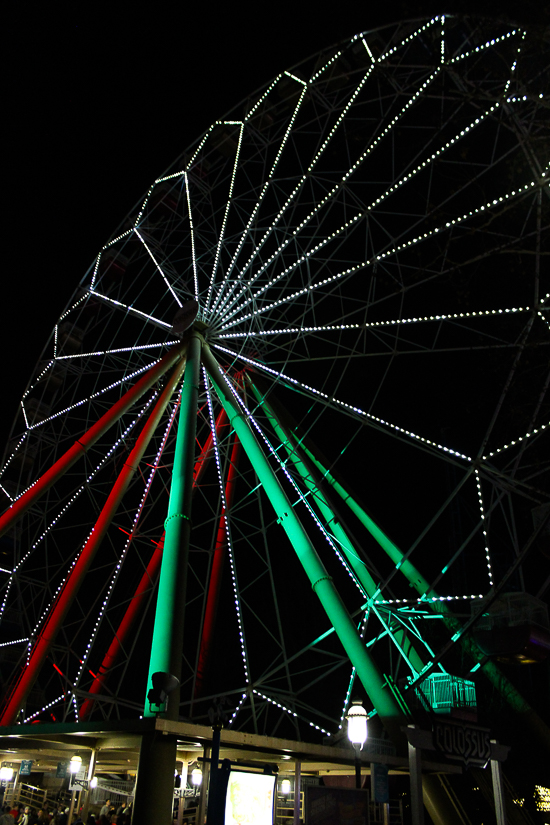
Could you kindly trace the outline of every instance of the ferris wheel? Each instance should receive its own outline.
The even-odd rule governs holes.
[[[188,330],[194,328],[204,350],[197,391],[192,508],[181,668],[180,716],[204,722],[211,704],[223,697],[231,727],[299,738],[336,733],[363,667],[372,667],[382,691],[402,700],[398,685],[421,685],[427,674],[450,673],[469,680],[480,667],[498,680],[495,668],[471,642],[470,630],[489,602],[510,591],[540,598],[545,588],[534,561],[543,546],[549,502],[549,278],[542,263],[548,226],[548,106],[535,35],[502,23],[441,16],[363,32],[283,73],[208,129],[150,188],[139,206],[103,247],[58,320],[22,399],[0,474],[3,515],[1,675],[9,702],[2,721],[128,717],[142,712],[181,399]],[[320,597],[320,581],[339,601],[363,653],[354,662]],[[288,525],[294,518],[317,566],[317,578],[306,571]],[[377,695],[370,695],[370,713],[385,716]],[[270,493],[271,482],[283,497],[278,510]]]

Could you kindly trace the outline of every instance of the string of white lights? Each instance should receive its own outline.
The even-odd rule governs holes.
[[[168,289],[181,309],[182,303],[174,290],[162,268],[156,259],[153,253],[143,237],[135,226],[134,231],[137,236],[143,245],[164,281]]]
[[[85,358],[89,358],[126,352],[137,352],[157,348],[165,348],[177,344],[178,340],[175,340],[162,342],[124,347],[85,353],[78,353],[73,355],[59,356],[54,361],[71,360]]]
[[[427,232],[421,234],[409,240],[356,265],[336,274],[301,288],[273,302],[240,317],[231,323],[226,322],[221,326],[222,331],[253,317],[262,315],[284,304],[294,301],[301,296],[315,291],[348,276],[399,253],[419,243],[426,241],[442,231],[448,229],[482,213],[494,206],[524,194],[537,185],[536,181],[531,181],[520,188],[490,201]],[[255,295],[226,317],[231,318],[241,309],[253,302]]]
[[[340,408],[350,411],[360,416],[389,428],[409,438],[427,445],[446,454],[451,455],[471,463],[471,457],[437,443],[379,417],[373,415],[324,392],[288,376],[281,371],[275,370],[256,360],[248,358],[241,353],[237,353],[216,343],[212,343],[216,348],[237,360],[243,361],[252,365],[276,378],[302,389],[308,393],[320,398]]]
[[[66,317],[88,297],[86,293],[80,297],[76,302],[61,315],[58,320],[58,323],[62,321]]]
[[[230,524],[227,512],[227,503],[225,494],[217,434],[210,387],[206,371],[203,366],[203,377],[205,386],[207,390],[207,399],[214,450],[217,470],[220,495],[222,503],[222,514],[226,536],[235,606],[238,626],[239,640],[246,684],[250,685],[250,673],[243,617],[234,551],[231,536]]]
[[[480,514],[480,518],[483,524],[482,531],[484,538],[484,545],[489,584],[492,587],[494,583],[493,578],[491,561],[487,530],[485,523],[485,512],[479,471],[476,467],[474,471],[475,472],[476,484]]]
[[[55,705],[65,700],[66,693],[63,693],[55,699],[50,702],[42,707],[41,709],[30,715],[25,717],[24,722],[26,723],[31,721],[36,718],[42,713],[47,710],[51,708]]]
[[[1,469],[0,474],[0,479],[8,467],[10,463],[16,455],[19,449],[26,439],[28,435],[28,431],[25,431],[15,446],[12,452],[6,461]],[[10,500],[13,500],[11,496],[7,492],[4,488],[2,488]]]
[[[259,209],[262,204],[272,179],[292,130],[296,117],[306,95],[305,87],[300,95],[286,129],[275,158],[251,213],[228,267],[226,275],[218,291],[218,295],[212,309],[213,313],[217,308],[220,314],[233,293],[234,287],[230,289],[225,297],[223,297],[223,288],[228,281],[236,264],[236,260],[245,241]],[[263,245],[268,234],[268,229],[241,271],[245,273],[259,250]],[[220,298],[224,298],[220,304]]]
[[[119,241],[128,236],[132,234],[133,229],[129,229],[114,238],[102,247],[102,251],[103,250],[107,249]]]
[[[28,430],[33,430],[43,426],[47,423],[95,399],[114,388],[130,381],[134,378],[152,368],[161,359],[157,359],[156,361],[141,367],[129,375],[125,376],[91,395],[55,413],[35,424],[28,426]]]
[[[267,330],[259,330],[255,331],[222,333],[217,334],[218,339],[231,339],[265,337],[284,335],[296,335],[313,332],[324,332],[352,330],[362,330],[430,322],[452,321],[470,318],[496,316],[528,312],[533,311],[528,307],[507,308],[459,313],[452,313],[396,319],[350,324],[328,324],[315,326],[285,327],[273,327]]]
[[[253,300],[258,298],[268,289],[298,267],[330,242],[349,230],[353,224],[363,219],[387,198],[405,184],[409,182],[419,173],[426,170],[440,157],[473,129],[481,124],[489,114],[493,113],[499,106],[501,102],[497,102],[487,111],[475,119],[454,137],[450,139],[441,147],[397,181],[359,213],[330,234],[254,293],[252,298],[235,309],[233,313],[226,315],[228,319]],[[321,209],[342,187],[338,184],[318,203],[293,231],[291,236],[281,244],[264,265],[260,267],[255,276],[248,283],[247,290],[260,277],[274,259],[282,252]],[[256,253],[252,254],[244,269],[246,269]],[[236,300],[245,292],[243,288]],[[325,143],[329,141],[335,126]],[[359,93],[360,87],[353,94]]]
[[[243,122],[239,122],[239,135],[237,143],[237,148],[233,165],[222,224],[218,236],[218,240],[213,264],[210,279],[205,305],[207,311],[210,307],[211,297],[220,257],[222,244],[224,240],[226,226],[230,208],[232,204],[232,198],[235,180],[241,151],[244,126]],[[236,125],[224,121],[223,125]]]
[[[156,184],[157,183],[153,183],[149,188],[144,200],[141,208],[134,223],[134,227],[137,227],[140,221],[150,196]]]
[[[282,710],[289,715],[299,719],[307,723],[311,727],[323,733],[327,736],[332,735],[328,731],[312,722],[303,716],[297,713],[286,706],[280,703],[258,690],[254,688],[253,693]]]
[[[247,698],[247,694],[243,693],[228,723],[228,727],[231,727],[237,716],[239,712]]]
[[[311,172],[325,150],[334,134],[340,125],[371,74],[373,67],[370,67],[357,86],[336,121],[327,137],[316,154],[308,169],[308,173]],[[228,307],[229,311],[246,291],[250,291],[251,286],[255,283],[271,263],[288,245],[292,240],[292,236],[281,244],[263,265],[234,298]],[[242,269],[242,273],[246,273],[271,233],[273,226],[271,226],[257,245]],[[268,180],[272,177],[293,124],[299,105],[301,105],[305,90],[304,90],[291,120],[271,171]],[[313,216],[334,194],[340,190],[340,185],[336,185],[331,191],[300,225],[301,229]],[[292,200],[307,178],[307,173],[302,178],[290,197]],[[220,306],[220,315],[226,305],[231,294],[232,289]],[[258,208],[265,191],[265,186],[255,208]],[[289,198],[283,209],[291,202]],[[297,229],[292,235],[297,234]],[[245,236],[243,232],[242,242]],[[232,317],[231,313],[228,317]]]
[[[124,309],[131,314],[133,314],[151,321],[157,325],[171,330],[172,325],[133,307],[116,300],[90,289],[89,293],[102,300]]]
[[[190,228],[191,252],[194,284],[194,298],[198,301],[199,297],[199,293],[195,244],[195,232],[192,213],[190,194],[189,178],[186,171],[184,175],[185,188],[189,222]]]
[[[517,34],[519,30],[515,29],[499,37],[492,39],[477,47],[467,52],[462,53],[449,60],[449,64],[453,64],[462,61],[499,43]]]

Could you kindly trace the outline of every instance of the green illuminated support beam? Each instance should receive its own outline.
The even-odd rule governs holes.
[[[345,530],[339,522],[316,479],[316,474],[308,458],[304,459],[298,451],[298,445],[292,440],[287,427],[281,423],[272,407],[248,375],[247,381],[262,408],[294,467],[311,493],[311,503],[316,505],[325,522],[325,529],[334,539],[367,596],[373,597],[378,589],[364,562],[357,552]],[[412,644],[404,629],[393,630],[386,624],[387,631],[393,639],[401,654],[415,675],[421,672],[426,664]]]
[[[191,526],[191,509],[198,395],[200,368],[201,336],[196,332],[192,332],[187,347],[187,359],[181,396],[179,419],[167,518],[165,522],[165,536],[162,563],[160,574],[148,679],[147,693],[152,686],[152,674],[156,672],[167,672],[180,679],[189,542]],[[177,720],[179,711],[179,687],[169,697],[168,710],[161,713],[163,717]],[[144,716],[156,716],[150,709],[146,697]]]
[[[165,537],[157,600],[147,688],[147,694],[152,686],[152,674],[156,672],[170,673],[180,680],[183,640],[185,599],[190,530],[191,505],[193,484],[194,454],[200,367],[201,335],[193,330],[187,344],[187,357],[180,406],[178,428],[167,517],[165,523]],[[154,732],[142,735],[134,802],[136,811],[144,822],[171,822],[177,746],[177,737]],[[158,715],[174,720],[179,719],[179,687],[170,694],[167,710],[158,714],[152,713],[146,696],[144,716]]]
[[[401,572],[420,595],[435,601],[426,601],[427,606],[441,615],[448,629],[454,634],[461,630],[462,625],[445,601],[439,601],[439,596],[410,560],[404,558],[404,554],[389,538],[345,489],[317,459],[298,437],[292,434],[327,482],[340,496]],[[462,647],[473,660],[481,665],[481,670],[514,711],[521,715],[525,724],[529,726],[535,737],[550,752],[550,729],[495,663],[485,657],[469,633],[465,633],[459,640]]]
[[[332,581],[320,560],[307,534],[280,485],[267,459],[229,387],[223,378],[220,369],[207,344],[203,344],[202,359],[222,404],[226,410],[231,424],[240,440],[275,511],[279,522],[285,531],[319,599],[363,686],[391,737],[398,744],[403,741],[402,726],[407,724],[407,720],[391,692],[385,685],[384,677],[368,652]]]

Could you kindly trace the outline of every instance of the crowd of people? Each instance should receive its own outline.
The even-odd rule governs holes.
[[[0,811],[0,825],[130,825],[131,817],[131,806],[126,803],[112,804],[110,799],[106,799],[98,814],[90,813],[85,823],[80,812],[74,812],[71,822],[69,822],[70,809],[59,805],[52,810],[38,809],[28,806],[18,805],[14,806],[4,805]]]

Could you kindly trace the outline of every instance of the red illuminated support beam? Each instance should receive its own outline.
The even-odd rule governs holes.
[[[227,549],[227,533],[225,521],[226,514],[231,508],[234,496],[236,484],[236,474],[240,451],[240,440],[235,436],[225,490],[225,506],[222,511],[219,524],[213,558],[208,591],[196,677],[194,696],[198,699],[202,694],[205,678],[207,673],[214,633],[218,605],[221,588],[224,561]]]
[[[7,700],[0,718],[0,725],[9,725],[14,723],[19,711],[23,707],[60,628],[69,610],[77,595],[100,544],[115,514],[154,432],[170,400],[184,369],[185,360],[181,358],[182,351],[180,346],[179,355],[180,361],[173,372],[143,428],[104,505],[93,530],[50,611],[33,647],[27,664]]]
[[[185,349],[185,344],[177,344],[158,362],[142,376],[140,380],[127,391],[117,402],[46,471],[34,484],[31,488],[12,504],[9,508],[0,518],[0,537],[74,464],[89,448],[149,389],[161,378],[163,374],[180,359]]]

